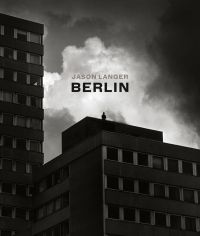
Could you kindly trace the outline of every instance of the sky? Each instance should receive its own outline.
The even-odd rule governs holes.
[[[165,142],[196,148],[199,148],[200,122],[200,69],[200,13],[200,5],[198,0],[72,0],[37,0],[33,1],[27,0],[0,0],[0,12],[42,23],[45,25],[44,44],[45,53],[44,58],[44,89],[45,95],[44,99],[45,117],[44,122],[45,140],[44,144],[45,162],[53,158],[61,153],[61,132],[86,116],[93,116],[99,118],[104,110],[108,119],[133,125],[163,131]],[[130,93],[71,93],[70,86],[74,74],[90,74],[88,73],[111,74],[128,74],[128,80],[130,84]]]

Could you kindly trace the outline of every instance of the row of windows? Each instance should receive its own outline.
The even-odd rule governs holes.
[[[50,215],[59,210],[68,206],[69,206],[69,192],[67,192],[63,194],[55,199],[54,199],[50,201],[44,205],[39,207],[36,211],[36,219],[39,220],[45,217]]]
[[[30,163],[17,160],[15,160],[4,158],[0,158],[0,169],[3,169],[5,171],[15,171],[19,173],[25,174],[25,173],[27,174],[32,173],[32,165]]]
[[[0,146],[3,146],[9,148],[16,148],[16,149],[32,151],[37,152],[42,152],[42,142],[37,141],[33,140],[28,140],[19,138],[15,138],[10,136],[1,135],[0,138]]]
[[[0,49],[0,57],[3,57],[10,60],[15,60],[20,62],[29,63],[40,65],[42,65],[42,56],[41,56],[37,54],[32,53],[18,50],[12,48],[4,47],[1,46]]]
[[[183,201],[193,203],[200,204],[200,191],[181,187],[175,186],[166,185],[158,183],[150,183],[146,181],[142,180],[136,180],[129,178],[119,178],[115,176],[106,176],[106,187],[112,189],[120,190],[125,191],[137,193],[144,194],[161,198],[165,198],[170,200]]]
[[[24,30],[13,28],[9,26],[0,25],[0,35],[3,35],[11,37],[22,41],[35,43],[40,44],[42,44],[42,35],[31,32],[24,31]]]
[[[69,177],[69,167],[67,166],[65,166],[61,168],[47,176],[47,177],[37,184],[37,190],[38,192],[42,192],[50,188],[55,185],[60,183],[65,180],[65,179]]]
[[[17,218],[25,220],[32,220],[31,211],[25,208],[21,208],[10,206],[0,206],[0,213],[1,211],[0,217],[4,217]]]
[[[0,93],[0,101],[8,102],[13,103],[29,106],[35,107],[38,108],[42,108],[42,98],[32,96],[28,96],[24,94],[13,93],[1,90]]]
[[[8,230],[0,229],[0,236],[15,236],[16,234],[16,232],[14,231]]]
[[[37,75],[31,74],[27,74],[23,72],[15,71],[9,69],[1,68],[0,69],[0,79],[4,79],[9,81],[18,82],[18,83],[30,85],[35,86],[42,86],[42,77]]]
[[[157,212],[144,209],[141,209],[121,207],[114,205],[108,205],[107,208],[108,212],[107,213],[108,218],[115,219],[125,220],[128,221],[132,221],[136,223],[141,223],[154,225],[164,227],[168,227],[176,229],[191,231],[200,232],[200,219],[198,218],[188,216],[184,216],[172,214],[170,214],[162,212]]]
[[[33,186],[21,184],[7,183],[1,182],[0,185],[0,193],[4,193],[8,194],[17,195],[25,197],[27,197],[25,196],[29,197],[33,195],[33,190],[34,190]]]
[[[0,123],[2,123],[6,125],[15,126],[23,127],[28,128],[36,129],[41,130],[42,128],[42,120],[38,119],[25,117],[20,115],[15,115],[7,113],[0,113]]]
[[[107,159],[117,161],[128,163],[130,164],[143,166],[157,169],[172,172],[196,176],[200,176],[200,163],[191,162],[187,161],[179,160],[155,155],[151,155],[146,153],[135,152],[131,151],[118,149],[114,148],[109,148],[108,146],[107,151]]]
[[[34,236],[65,236],[69,235],[69,222],[67,221],[65,221],[52,227]]]

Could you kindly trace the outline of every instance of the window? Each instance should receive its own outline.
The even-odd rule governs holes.
[[[40,142],[31,140],[30,143],[30,151],[41,152],[41,143]]]
[[[44,207],[40,207],[37,211],[37,219],[41,219],[42,218],[45,216],[44,211]]]
[[[197,176],[200,176],[200,163],[198,163],[196,164]]]
[[[39,129],[40,130],[42,126],[42,124],[41,120],[37,119],[31,119],[30,127],[34,129]]]
[[[57,170],[54,174],[54,184],[57,184],[61,182],[62,178],[62,176],[61,169]]]
[[[3,193],[7,193],[12,194],[12,184],[10,183],[2,183],[2,191]]]
[[[118,177],[111,176],[107,176],[107,188],[115,189],[119,189],[119,186]]]
[[[16,116],[16,125],[22,127],[26,127],[26,118],[21,116]]]
[[[107,159],[112,160],[118,161],[118,149],[112,148],[107,148]]]
[[[8,148],[12,148],[13,146],[13,138],[8,136],[3,136],[3,146]]]
[[[17,149],[26,150],[26,140],[24,139],[16,139],[16,147]]]
[[[144,166],[148,166],[148,154],[142,153],[138,153],[138,165]]]
[[[27,53],[23,51],[19,51],[18,49],[17,54],[17,60],[21,62],[27,62]]]
[[[183,193],[184,201],[194,203],[194,191],[189,189],[183,189]]]
[[[131,208],[124,208],[124,220],[133,221],[135,221],[135,209]]]
[[[189,231],[196,231],[196,222],[195,218],[189,217],[185,217],[185,229]]]
[[[4,79],[11,81],[13,81],[14,77],[14,72],[13,71],[8,69],[4,69]]]
[[[42,86],[42,80],[40,76],[35,75],[31,74],[30,77],[30,85],[37,86]]]
[[[34,64],[41,65],[41,56],[36,54],[30,54],[30,63]]]
[[[62,201],[61,197],[60,197],[56,199],[55,202],[55,211],[56,211],[60,209],[61,209],[61,205]]]
[[[14,50],[10,48],[6,48],[5,46],[4,51],[4,56],[5,58],[13,60],[14,58]]]
[[[12,207],[6,206],[2,206],[2,216],[8,217],[12,217]]]
[[[25,31],[21,31],[23,30],[16,29],[16,38],[22,41],[27,41],[27,32]]]
[[[16,187],[16,194],[22,196],[26,196],[26,185],[17,184]]]
[[[44,180],[42,180],[39,184],[39,192],[42,192],[47,189],[47,183],[45,178]]]
[[[18,218],[26,220],[26,209],[22,208],[16,208],[16,218]]]
[[[12,114],[4,113],[3,114],[3,123],[6,125],[13,125],[13,115]]]
[[[51,174],[48,176],[47,176],[46,180],[47,184],[47,188],[49,188],[53,186],[54,184],[53,179],[53,175]]]
[[[14,29],[12,27],[8,26],[7,26],[5,27],[4,28],[4,35],[8,36],[12,38],[14,35]]]
[[[62,206],[64,207],[69,206],[69,192],[67,192],[63,194],[62,199]]]
[[[12,102],[12,93],[7,92],[3,91],[3,101],[8,102]]]
[[[27,99],[26,95],[18,94],[17,95],[17,102],[18,104],[27,105]]]
[[[149,194],[149,183],[148,182],[139,180],[139,193],[145,194]]]
[[[4,77],[4,69],[0,68],[0,78],[3,79]]]
[[[3,159],[3,169],[7,171],[12,171],[12,160],[7,159]]]
[[[134,192],[134,180],[125,178],[123,180],[123,190],[126,191]]]
[[[31,97],[31,104],[30,105],[34,107],[41,108],[41,99],[36,97]]]
[[[52,201],[48,203],[46,207],[47,215],[49,215],[53,213],[54,209],[54,202]]]
[[[161,226],[166,226],[166,215],[163,213],[157,213],[156,211],[155,216],[155,224]]]
[[[109,205],[108,208],[108,218],[117,219],[119,219],[119,207],[113,205]]]
[[[165,198],[165,185],[158,184],[154,184],[154,196],[158,197]]]
[[[178,187],[173,186],[169,186],[169,199],[171,200],[175,200],[179,201],[180,199],[180,192]]]
[[[5,230],[1,230],[1,236],[12,236],[12,231]]]
[[[178,172],[178,160],[168,159],[168,171],[174,172]]]
[[[132,164],[133,162],[133,152],[129,151],[127,151],[123,150],[123,162],[130,163]]]
[[[17,161],[16,162],[16,171],[20,173],[26,173],[26,163],[25,162]]]
[[[170,215],[170,226],[173,228],[177,229],[181,229],[181,216],[174,215]]]
[[[141,223],[145,223],[150,224],[151,220],[151,216],[150,211],[146,210],[140,210],[139,213],[140,217],[140,221]]]
[[[0,25],[0,35],[4,35],[4,25]]]
[[[26,84],[27,82],[27,74],[21,72],[17,72],[17,80],[19,83]]]
[[[41,38],[42,40],[41,35],[37,34],[36,34],[31,32],[30,35],[30,42],[41,44]]]
[[[193,167],[192,163],[188,162],[182,161],[182,169],[184,174],[194,175],[193,174]]]
[[[163,158],[161,157],[155,156],[154,155],[152,159],[153,163],[153,168],[158,169],[162,169],[163,171],[164,167]]]
[[[64,166],[62,169],[62,174],[63,180],[69,177],[69,167],[68,166]]]

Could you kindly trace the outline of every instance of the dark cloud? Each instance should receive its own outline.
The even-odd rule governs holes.
[[[200,61],[199,57],[200,53],[200,4],[198,0],[172,0],[168,9],[161,19],[161,24],[159,32],[151,45],[150,51],[152,57],[157,64],[159,69],[159,76],[150,86],[148,90],[148,98],[157,100],[159,99],[165,101],[164,105],[170,107],[178,116],[180,120],[185,122],[189,125],[193,125],[200,133],[200,111],[199,107],[200,103]]]
[[[63,131],[75,123],[73,116],[71,115],[67,108],[60,110],[47,109],[45,110],[44,129],[45,139],[44,144],[45,162],[55,157],[61,153],[61,132]]]

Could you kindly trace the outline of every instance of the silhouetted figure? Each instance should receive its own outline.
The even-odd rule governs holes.
[[[103,112],[102,116],[102,120],[106,120],[106,116],[104,112]]]

